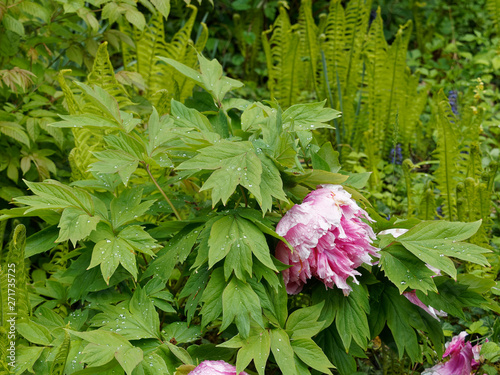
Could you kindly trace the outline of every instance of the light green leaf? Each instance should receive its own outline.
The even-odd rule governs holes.
[[[89,193],[82,189],[69,187],[55,180],[46,180],[41,183],[30,182],[25,180],[24,181],[31,191],[37,195],[33,196],[29,196],[13,198],[17,202],[32,206],[32,207],[25,211],[25,214],[36,209],[57,209],[69,207],[73,207],[82,209],[90,215],[94,215],[94,204],[92,198]]]
[[[294,177],[297,182],[312,189],[316,189],[318,185],[327,184],[341,184],[345,182],[348,178],[348,176],[336,173],[334,173],[322,170],[311,170],[302,175]]]
[[[128,22],[129,22],[139,29],[141,31],[143,30],[146,24],[145,18],[143,14],[139,11],[135,9],[131,8],[125,12],[125,16]]]
[[[293,349],[296,355],[305,363],[309,366],[325,374],[332,374],[329,368],[334,368],[333,364],[331,363],[321,349],[312,339],[308,338],[300,338],[302,339],[293,340],[291,343]]]
[[[348,178],[343,184],[348,185],[356,189],[361,189],[365,187],[370,177],[372,172],[365,172],[361,173],[356,173],[350,174]]]
[[[2,22],[6,30],[9,30],[21,36],[24,36],[25,32],[24,28],[23,23],[9,14],[8,13],[3,15]]]
[[[130,154],[123,151],[115,150],[105,150],[107,151],[95,152],[94,156],[100,160],[92,164],[90,170],[100,173],[118,173],[126,187],[131,176],[134,173],[138,166],[139,160]]]
[[[206,116],[194,109],[186,107],[184,104],[173,99],[172,98],[171,105],[171,113],[174,119],[174,125],[181,127],[191,128],[195,128],[200,131],[205,132],[214,132],[212,125]]]
[[[290,340],[288,334],[283,330],[278,328],[270,331],[271,343],[271,349],[276,361],[282,372],[288,375],[298,375],[296,367],[294,363],[294,352],[290,344]]]
[[[48,124],[53,127],[68,128],[80,128],[84,127],[95,128],[103,128],[116,129],[120,127],[119,123],[114,121],[97,115],[89,114],[85,114],[81,115],[58,115],[64,120]]]
[[[142,142],[138,140],[129,134],[128,134],[122,132],[117,135],[109,135],[105,136],[105,140],[108,145],[113,149],[123,151],[135,157],[136,159],[141,160],[145,151],[146,151],[145,146]]]
[[[180,164],[177,168],[181,170],[198,170],[202,169],[214,171],[204,184],[201,190],[212,190],[212,205],[214,206],[220,199],[224,205],[238,185],[241,185],[251,192],[258,200],[262,200],[260,189],[262,170],[262,164],[255,152],[252,143],[246,141],[242,142],[237,142],[221,141],[215,145],[201,149],[198,155],[191,159]]]
[[[483,254],[490,251],[473,244],[458,242],[466,239],[473,235],[479,228],[481,224],[480,221],[469,223],[438,221],[428,221],[419,224],[395,240],[399,242],[407,249],[424,262],[443,271],[454,278],[456,278],[457,272],[453,263],[449,256],[485,266],[489,263]]]
[[[78,81],[74,81],[75,84],[79,86],[86,95],[86,99],[90,100],[91,102],[105,114],[116,121],[118,124],[122,124],[123,120],[122,119],[121,114],[117,100],[104,89],[96,85],[92,87]]]
[[[225,330],[234,320],[242,338],[248,338],[250,330],[251,318],[263,328],[262,314],[259,297],[257,295],[248,284],[233,277],[223,292],[223,318],[221,327],[221,331]]]
[[[148,154],[152,156],[153,150],[154,150],[173,137],[171,130],[173,127],[173,121],[172,117],[168,116],[163,116],[160,118],[157,111],[155,107],[153,107],[153,110],[150,116],[148,124],[149,138],[148,149]]]
[[[115,353],[115,357],[127,374],[132,374],[132,371],[137,367],[139,363],[143,361],[143,351],[138,347],[132,347]]]
[[[69,240],[76,246],[77,241],[86,238],[94,230],[101,219],[99,216],[91,216],[81,209],[69,207],[63,211],[58,227],[60,228],[59,236],[56,240],[56,242],[61,242]]]
[[[153,338],[160,338],[160,325],[159,316],[152,301],[148,298],[144,290],[138,287],[135,291],[130,301],[129,308],[131,313],[141,325],[144,330]]]
[[[318,321],[319,318],[324,305],[324,303],[320,303],[313,306],[299,309],[293,312],[289,317],[286,324],[286,329],[291,335],[291,339],[293,340],[297,339],[310,338],[320,332],[324,325],[324,321]]]
[[[33,321],[30,320],[26,322],[16,322],[16,329],[19,334],[32,343],[44,346],[49,346],[52,341],[52,337],[50,331],[44,326]]]
[[[12,374],[18,375],[22,374],[26,371],[29,371],[31,373],[35,373],[33,370],[33,366],[40,356],[45,349],[45,347],[33,346],[28,346],[20,345],[16,347],[16,372]]]
[[[493,342],[486,342],[481,345],[480,355],[492,363],[498,361],[500,354],[500,347],[497,343]]]
[[[155,255],[152,249],[157,249],[161,247],[154,238],[153,238],[145,231],[143,227],[135,225],[125,227],[119,234],[118,237],[124,240],[137,251],[147,254],[154,257]]]
[[[469,222],[452,222],[441,220],[437,221],[433,220],[434,221],[425,221],[420,223],[398,238],[398,240],[411,241],[422,241],[432,239],[436,240],[441,239],[453,241],[462,241],[469,238],[476,233],[481,225],[481,221]]]
[[[165,346],[165,344],[172,353],[176,357],[180,360],[185,364],[193,364],[193,361],[191,357],[187,351],[183,348],[175,345],[167,341],[162,345]]]
[[[0,132],[24,144],[29,147],[30,145],[30,140],[23,127],[17,123],[4,121],[0,121]]]
[[[260,205],[264,214],[268,211],[272,211],[272,196],[280,200],[287,202],[288,200],[283,190],[283,183],[278,169],[273,162],[273,161],[260,152],[259,157],[262,163],[262,174],[260,187],[262,198],[259,202]]]
[[[121,227],[123,225],[136,220],[146,213],[146,212],[156,200],[148,200],[141,203],[143,189],[135,188],[133,189],[127,189],[122,192],[110,202],[111,220],[114,229]]]
[[[137,277],[137,268],[135,255],[133,247],[125,240],[114,236],[111,234],[108,239],[104,239],[96,243],[93,250],[91,262],[88,268],[89,269],[99,265],[104,279],[108,285],[109,281],[120,263],[126,270],[130,272],[135,280]]]
[[[201,77],[199,72],[173,59],[167,58],[161,56],[157,56],[157,58],[161,60],[170,65],[182,74],[198,83],[199,85],[203,87],[203,85]]]
[[[90,366],[102,366],[116,358],[127,374],[131,374],[133,370],[143,359],[143,353],[141,349],[133,346],[128,340],[118,334],[102,330],[98,330],[85,332],[80,332],[68,330],[71,334],[79,337],[89,342],[83,352],[83,361]]]
[[[157,57],[176,69],[182,74],[192,79],[207,91],[211,93],[214,98],[220,103],[227,92],[235,88],[242,87],[242,83],[236,80],[223,76],[222,66],[215,59],[210,61],[208,60],[200,54],[198,54],[198,58],[200,66],[200,72],[195,71],[187,66],[172,59],[159,56]]]
[[[380,263],[381,268],[389,279],[394,283],[402,294],[407,288],[420,290],[426,293],[430,290],[436,292],[438,291],[432,279],[435,274],[421,261],[414,255],[401,246],[391,246],[380,252],[381,256]]]
[[[244,370],[253,359],[256,369],[260,375],[264,375],[267,360],[269,356],[271,342],[268,330],[262,330],[252,329],[249,337],[245,340],[241,339],[239,335],[236,336],[229,341],[218,346],[222,347],[235,348],[242,347],[238,352],[236,364],[236,372],[239,373]]]
[[[297,104],[290,107],[282,114],[283,127],[285,130],[298,131],[313,130],[319,128],[333,128],[327,122],[332,120],[341,116],[340,112],[330,108],[324,108],[326,101],[325,99],[324,101],[320,102],[304,104]]]
[[[170,0],[150,0],[151,2],[160,13],[167,19],[170,11]]]
[[[142,368],[143,373],[137,372],[142,375],[158,375],[169,374],[169,370],[165,361],[160,355],[155,352],[154,353],[150,353],[144,357],[144,360],[139,364]]]
[[[218,61],[214,59],[210,61],[200,54],[198,54],[198,59],[199,61],[203,86],[208,91],[220,102],[222,101],[226,93],[232,89],[242,87],[243,83],[227,77],[223,77],[222,67]]]

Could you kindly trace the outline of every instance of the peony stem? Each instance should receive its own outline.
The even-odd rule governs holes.
[[[171,201],[163,190],[160,186],[157,181],[152,174],[149,168],[149,164],[143,162],[144,165],[148,174],[157,188],[163,196],[172,209],[175,215],[178,220],[182,220],[182,219],[179,213],[176,209]]]

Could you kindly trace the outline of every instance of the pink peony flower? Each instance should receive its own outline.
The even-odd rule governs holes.
[[[412,303],[417,306],[421,308],[429,314],[434,318],[439,321],[439,320],[438,316],[442,317],[446,317],[447,313],[441,310],[438,311],[431,307],[432,306],[427,306],[417,297],[416,292],[415,290],[408,292],[404,292],[403,295]]]
[[[339,185],[320,185],[320,189],[310,192],[301,205],[296,205],[289,210],[277,225],[276,232],[285,238],[294,248],[293,252],[281,241],[276,250],[276,257],[284,263],[293,266],[282,272],[288,294],[295,294],[300,292],[308,279],[314,276],[322,281],[328,289],[335,285],[347,295],[352,289],[347,283],[347,278],[352,277],[354,282],[358,283],[355,277],[361,274],[355,270],[364,263],[372,265],[372,256],[378,257],[377,249],[371,245],[375,235],[370,226],[361,219],[372,221],[366,212],[359,207],[348,192]]]
[[[189,375],[236,375],[236,367],[227,363],[223,360],[215,361],[211,361],[207,360],[200,363],[194,370],[189,373]],[[245,372],[241,372],[237,375],[249,375]]]
[[[476,344],[476,345],[472,347],[473,357],[472,363],[472,367],[473,369],[476,368],[481,365],[481,364],[484,360],[484,356],[483,358],[480,354],[482,346],[482,344]],[[487,340],[486,338],[484,342],[489,342],[488,338]]]
[[[453,337],[451,342],[447,343],[445,353],[443,354],[443,358],[450,357],[448,361],[443,363],[439,363],[423,372],[422,375],[470,375],[471,373],[474,360],[473,348],[470,342],[465,343],[465,336],[467,336],[467,332],[462,332],[457,336]]]

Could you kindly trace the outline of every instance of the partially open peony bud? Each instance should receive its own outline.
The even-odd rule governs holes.
[[[378,257],[377,249],[371,245],[375,235],[371,227],[361,219],[372,221],[366,212],[360,208],[348,192],[339,185],[321,185],[320,189],[310,192],[301,205],[296,205],[289,210],[281,220],[277,226],[276,232],[285,238],[293,247],[293,252],[281,241],[276,250],[276,257],[284,263],[293,266],[282,272],[288,293],[293,294],[299,293],[308,279],[314,276],[323,282],[327,288],[331,288],[335,285],[348,295],[352,289],[347,282],[348,277],[352,277],[353,282],[357,283],[356,276],[361,274],[356,269],[364,263],[372,265],[372,256]]]
[[[417,297],[416,292],[415,290],[408,292],[404,292],[403,295],[412,303],[417,306],[421,308],[429,314],[434,318],[439,321],[439,320],[438,316],[442,317],[446,317],[447,313],[441,310],[436,310],[432,307],[431,306],[427,306]]]
[[[230,364],[229,364],[222,360],[216,361],[211,361],[207,360],[199,364],[194,370],[189,373],[189,375],[249,375],[245,372],[241,372],[238,374],[236,374],[236,367]]]

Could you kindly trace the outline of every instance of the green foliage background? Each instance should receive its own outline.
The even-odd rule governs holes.
[[[21,1],[1,0],[0,5],[0,181],[1,350],[0,373],[31,374],[186,374],[202,361],[222,359],[251,374],[403,374],[418,373],[440,360],[446,340],[466,328],[473,343],[484,343],[480,372],[498,374],[500,331],[498,295],[500,229],[498,225],[499,83],[500,1],[492,0],[456,5],[440,1],[264,1],[52,0]],[[380,235],[376,242],[382,256],[378,265],[359,269],[363,276],[348,297],[312,279],[298,296],[287,296],[280,271],[287,268],[272,255],[281,237],[273,230],[283,214],[319,184],[342,184],[370,213],[376,233],[389,228],[411,229],[404,236]],[[9,290],[16,290],[16,367],[12,369],[7,358]],[[401,294],[414,289],[424,303],[450,315],[439,323]],[[16,280],[13,288],[8,268],[16,264]],[[441,270],[442,275],[434,278],[426,263]]]

